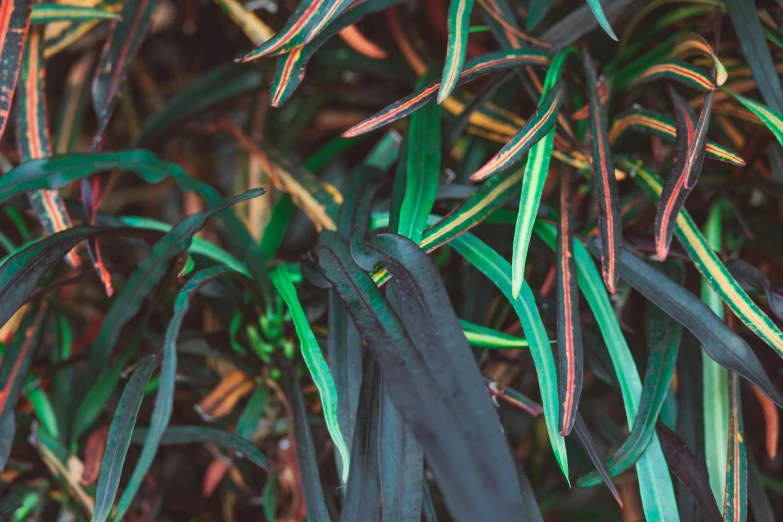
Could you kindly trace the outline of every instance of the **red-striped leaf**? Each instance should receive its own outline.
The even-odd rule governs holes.
[[[294,92],[304,78],[306,65],[315,52],[329,39],[360,20],[366,15],[403,2],[403,0],[377,0],[372,2],[363,2],[353,7],[323,30],[311,41],[305,45],[294,49],[290,53],[277,57],[275,73],[270,88],[270,104],[274,107],[278,107],[285,103]]]
[[[706,93],[710,92],[713,88],[714,82],[710,75],[703,70],[680,60],[668,60],[650,67],[642,72],[633,81],[631,85],[634,86],[660,79],[666,79],[676,81],[682,84],[696,89]]]
[[[570,433],[575,421],[582,386],[583,372],[583,359],[576,266],[573,256],[573,230],[571,220],[571,204],[570,175],[566,171],[561,178],[560,207],[560,218],[558,222],[557,242],[557,320],[558,354],[558,375],[560,406],[560,433],[565,436]]]
[[[458,81],[458,86],[494,71],[525,65],[540,65],[545,66],[550,63],[549,57],[542,51],[527,49],[525,50],[506,50],[489,53],[477,58],[467,61]],[[354,126],[343,133],[343,137],[354,137],[374,130],[407,116],[427,103],[435,97],[440,85],[440,81],[435,81],[406,97],[390,105],[373,116]]]
[[[45,94],[45,78],[43,28],[36,26],[31,29],[25,46],[19,79],[19,91],[17,95],[17,107],[16,136],[21,162],[51,157],[52,150],[47,120],[47,108]],[[46,233],[52,234],[71,227],[71,219],[57,190],[39,190],[27,192],[33,210]],[[71,250],[66,257],[66,261],[72,266],[80,266],[80,261],[75,252]]]
[[[446,61],[440,86],[437,97],[437,101],[440,105],[451,93],[456,86],[464,63],[467,48],[469,23],[473,5],[473,0],[451,0],[448,16],[448,41]]]
[[[474,181],[483,180],[509,167],[523,158],[527,152],[547,134],[555,124],[564,95],[562,84],[558,83],[550,92],[519,132],[494,156],[483,166],[470,177]]]
[[[730,522],[744,522],[747,518],[747,462],[740,395],[740,378],[735,372],[729,372],[729,409],[728,416],[729,424],[726,486],[724,498],[724,520]]]
[[[305,39],[305,43],[309,43],[313,40],[334,20],[347,9],[351,6],[354,0],[326,0],[320,12],[320,14],[310,28]]]
[[[648,132],[674,144],[676,137],[675,123],[668,117],[640,107],[635,107],[615,118],[609,133],[610,142],[613,143],[621,137],[625,131],[630,129]],[[736,166],[744,166],[745,162],[738,154],[708,139],[706,146],[706,158],[715,159]]]
[[[10,110],[14,91],[19,74],[23,51],[30,23],[30,17],[33,6],[33,0],[1,0],[0,6],[0,138],[2,138]]]
[[[254,61],[268,55],[277,55],[285,53],[303,45],[306,41],[310,31],[327,6],[327,0],[302,0],[281,30],[273,37],[237,61],[242,62]]]
[[[583,58],[589,97],[591,130],[593,135],[593,160],[592,164],[598,209],[599,232],[601,237],[602,249],[601,259],[603,280],[609,291],[613,293],[616,289],[618,281],[617,260],[622,243],[621,217],[616,182],[607,129],[607,121],[598,90],[598,81],[592,61],[586,49]]]
[[[706,148],[706,133],[714,95],[714,90],[708,94],[698,122],[686,102],[671,88],[670,92],[676,114],[678,131],[675,146],[675,159],[672,171],[664,186],[657,209],[655,224],[656,253],[659,259],[663,260],[667,257],[677,217],[701,170]]]

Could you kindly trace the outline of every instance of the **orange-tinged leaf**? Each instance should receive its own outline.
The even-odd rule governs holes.
[[[764,395],[764,393],[755,386],[751,386],[755,395],[763,414],[765,425],[765,447],[769,460],[773,461],[777,455],[779,439],[779,428],[780,422],[778,409],[772,401]]]
[[[219,384],[203,399],[195,406],[196,411],[206,420],[210,422],[227,415],[232,412],[236,404],[253,390],[254,386],[253,380],[246,374],[238,370],[234,370],[223,377]]]
[[[84,464],[80,482],[84,486],[90,486],[96,483],[99,475],[100,465],[106,446],[109,429],[109,425],[107,424],[92,432],[89,436],[86,443],[84,453]]]
[[[635,86],[645,83],[660,79],[664,79],[673,80],[706,93],[711,91],[714,85],[713,80],[710,75],[701,69],[680,60],[666,60],[645,70],[634,79],[631,86]]]
[[[338,34],[341,39],[350,47],[355,51],[371,59],[383,59],[387,57],[386,51],[379,47],[358,30],[357,26],[353,24],[341,30]]]

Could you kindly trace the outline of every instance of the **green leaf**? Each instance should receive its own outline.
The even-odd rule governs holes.
[[[107,19],[114,20],[119,19],[120,15],[97,8],[69,5],[40,3],[33,6],[31,17],[31,24],[40,24],[64,21],[101,20]]]
[[[5,0],[3,6],[2,23],[3,31],[0,35],[0,81],[0,138],[2,138],[11,108],[11,103],[19,74],[24,50],[30,24],[30,17],[34,2],[30,0]]]
[[[463,328],[463,331],[469,343],[474,347],[488,349],[516,349],[530,347],[527,340],[490,328],[461,319],[460,322]]]
[[[597,321],[611,358],[622,394],[628,424],[633,425],[638,412],[642,386],[635,363],[621,330],[607,294],[588,252],[580,241],[574,241],[574,255],[577,268],[579,286]],[[647,520],[679,521],[676,502],[670,476],[657,437],[653,437],[652,441],[643,455],[636,464],[636,468],[642,502]],[[556,243],[555,227],[538,220],[534,230],[554,251]]]
[[[603,455],[599,453],[594,443],[591,435],[581,415],[577,413],[573,427],[573,431],[583,448],[588,457],[596,468],[597,473],[609,489],[621,508],[623,505],[618,492],[612,480],[612,478],[605,466],[603,460]]]
[[[441,106],[434,104],[428,104],[412,116],[407,138],[405,165],[404,192],[399,211],[398,233],[413,240],[418,244],[426,227],[427,218],[435,202],[440,175],[441,153],[441,130],[440,126]],[[419,84],[426,82],[426,75]]]
[[[286,397],[290,403],[294,422],[294,434],[296,441],[296,450],[299,473],[301,480],[303,497],[304,497],[308,520],[312,522],[331,522],[320,477],[318,459],[307,418],[307,410],[298,381],[293,368],[286,361],[283,365],[283,385]]]
[[[745,436],[743,425],[739,375],[732,372],[729,376],[729,408],[727,470],[723,512],[725,520],[744,522],[748,517],[747,494],[747,462]]]
[[[456,86],[460,76],[465,59],[468,41],[469,24],[473,6],[473,0],[451,0],[447,18],[448,34],[446,61],[437,97],[437,103],[440,104],[447,99]]]
[[[647,365],[638,412],[634,424],[628,437],[621,446],[606,463],[610,475],[615,477],[632,467],[644,453],[655,433],[655,426],[667,395],[676,363],[682,328],[680,324],[669,317],[657,307],[648,303],[647,309],[646,328],[649,352]],[[600,479],[593,473],[579,480],[577,485],[583,487],[596,486]],[[684,272],[681,267],[679,271],[667,270],[677,277],[676,282],[682,286]]]
[[[92,518],[92,522],[103,522],[109,517],[120,480],[134,428],[144,395],[144,390],[157,363],[157,358],[154,354],[145,359],[132,375],[121,397],[111,424],[106,444],[106,448],[102,458],[95,499],[95,510]]]
[[[228,449],[245,458],[250,462],[263,469],[268,469],[268,463],[266,457],[249,441],[233,433],[221,429],[199,426],[169,426],[160,438],[160,445],[213,444]],[[148,428],[138,428],[133,433],[132,442],[136,444],[143,443],[148,434]]]
[[[349,471],[350,455],[338,421],[338,400],[337,391],[333,377],[305,313],[285,264],[281,264],[270,273],[274,286],[289,308],[300,344],[301,352],[309,372],[319,392],[327,428],[337,451],[342,462],[342,479],[344,483],[347,479]]]
[[[592,166],[598,211],[598,221],[602,247],[601,259],[603,280],[609,291],[613,293],[616,291],[618,278],[616,267],[619,252],[622,247],[622,226],[617,185],[614,172],[614,164],[608,136],[606,111],[601,103],[597,85],[598,79],[589,53],[584,49],[583,58],[589,95],[590,124],[593,137],[592,154]]]
[[[121,520],[132,502],[155,456],[162,437],[168,425],[173,410],[176,374],[177,360],[176,343],[180,328],[191,301],[200,288],[222,276],[236,273],[227,267],[217,266],[200,271],[194,274],[181,289],[175,301],[173,316],[168,325],[163,345],[163,354],[157,392],[149,429],[136,465],[125,489],[117,503],[114,519]]]
[[[539,314],[532,291],[524,280],[518,297],[513,297],[511,289],[511,265],[487,245],[471,234],[464,234],[453,239],[450,244],[457,252],[486,276],[504,295],[508,299],[518,316],[526,338],[530,344],[530,350],[536,370],[549,440],[556,458],[565,477],[568,478],[568,461],[564,439],[558,430],[558,416],[559,408],[557,380],[557,371],[548,337]]]
[[[270,39],[237,61],[245,62],[257,60],[268,55],[273,56],[291,51],[296,52],[296,49],[305,43],[309,31],[321,14],[326,4],[326,0],[301,0],[294,12],[288,19],[283,27]]]
[[[471,180],[476,181],[484,180],[503,170],[507,169],[523,158],[528,151],[532,150],[535,145],[547,139],[550,133],[554,137],[554,128],[565,93],[562,85],[558,83],[543,98],[537,109],[525,123],[521,130],[507,143],[486,163],[471,176]],[[557,63],[553,61],[550,71]]]
[[[536,65],[547,66],[550,62],[548,55],[541,51],[527,49],[523,50],[507,50],[492,52],[470,60],[466,61],[457,84],[462,85],[491,72],[526,65]],[[433,81],[406,97],[394,103],[367,119],[352,127],[343,133],[343,137],[352,137],[372,131],[409,115],[423,106],[436,97],[436,93],[440,87],[440,82]]]
[[[157,242],[128,279],[120,292],[114,299],[88,358],[87,368],[83,377],[85,383],[93,382],[104,369],[113,352],[122,329],[136,314],[145,298],[167,273],[174,258],[186,251],[190,245],[192,236],[204,227],[208,219],[238,203],[264,194],[266,189],[254,189],[241,195],[226,199],[224,202],[205,211],[188,216]]]
[[[595,17],[599,24],[604,30],[613,40],[618,41],[618,39],[612,29],[604,13],[600,0],[586,0]]]
[[[771,131],[778,141],[783,145],[783,114],[779,111],[762,104],[751,99],[734,93],[723,87],[724,92],[728,92],[748,110],[758,117],[765,126]]]
[[[620,261],[620,276],[643,295],[688,329],[702,342],[707,353],[719,364],[743,376],[755,385],[774,402],[783,408],[783,398],[771,382],[759,360],[744,340],[727,327],[705,304],[685,289],[639,258],[629,248],[624,248]],[[596,237],[589,242],[590,251],[597,256],[599,249]]]
[[[723,518],[714,498],[711,493],[708,480],[702,469],[702,465],[679,437],[663,424],[659,422],[655,428],[668,464],[672,472],[686,487],[696,500],[709,522],[722,522]]]
[[[512,263],[512,297],[517,298],[521,292],[524,281],[526,260],[534,221],[538,211],[543,190],[548,173],[552,155],[555,131],[554,126],[530,151],[525,169],[520,197],[519,209],[514,232]],[[567,59],[575,50],[572,46],[559,52],[553,59],[546,76],[543,89],[545,94],[559,90],[557,86]]]
[[[703,415],[704,431],[707,435],[704,441],[704,453],[710,486],[716,502],[721,505],[726,487],[729,426],[729,371],[714,360],[702,356]],[[722,219],[723,203],[718,203],[711,209],[704,227],[704,238],[712,251],[720,251],[722,246]],[[700,282],[701,286],[701,299],[720,320],[724,320],[724,306],[719,296],[703,277]],[[708,351],[707,345],[703,348]]]
[[[783,111],[783,91],[776,68],[769,49],[766,43],[764,33],[754,0],[726,0],[726,8],[738,38],[742,52],[750,67],[757,86],[768,106],[777,111]]]

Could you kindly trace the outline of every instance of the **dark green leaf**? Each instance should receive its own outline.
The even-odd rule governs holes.
[[[121,397],[111,424],[106,444],[106,448],[102,458],[95,499],[95,510],[92,518],[93,522],[103,522],[109,517],[119,485],[120,479],[141,404],[144,397],[144,390],[157,364],[157,357],[153,355],[146,358],[132,375]]]
[[[30,17],[34,2],[33,0],[4,0],[0,24],[0,138],[2,138],[11,108],[11,103],[19,74],[23,52],[30,24]]]

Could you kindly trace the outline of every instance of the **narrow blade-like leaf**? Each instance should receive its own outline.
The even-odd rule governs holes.
[[[451,0],[448,15],[448,36],[446,60],[440,87],[437,96],[437,101],[440,105],[451,93],[456,86],[461,73],[467,49],[469,24],[474,0]]]
[[[710,75],[702,69],[691,65],[686,62],[679,60],[667,60],[650,67],[639,74],[633,81],[631,87],[661,79],[665,79],[675,81],[687,86],[698,90],[707,93],[714,89],[714,81]]]
[[[583,357],[579,308],[579,299],[576,268],[573,256],[573,238],[574,234],[571,219],[571,206],[570,173],[566,171],[561,178],[560,205],[560,218],[558,222],[557,254],[557,325],[558,347],[558,375],[560,406],[560,431],[562,435],[569,435],[576,417],[582,387],[583,371]]]
[[[42,3],[33,6],[31,17],[31,24],[41,24],[65,21],[100,20],[115,20],[120,18],[119,14],[110,12],[98,8],[72,5],[64,5],[53,3]]]
[[[727,89],[723,91],[729,93],[747,109],[760,119],[773,134],[781,145],[783,145],[783,114],[778,110],[773,109],[765,105],[743,96],[734,93]]]
[[[541,51],[527,49],[525,50],[507,50],[488,53],[480,57],[466,61],[459,78],[458,85],[466,83],[494,71],[525,65],[538,65],[545,66],[550,63],[549,57]],[[436,97],[437,92],[440,87],[440,82],[434,81],[419,89],[412,94],[390,105],[373,116],[352,127],[343,133],[343,137],[354,137],[374,130],[409,115]]]
[[[737,522],[745,522],[748,514],[747,481],[747,461],[740,394],[740,380],[737,374],[732,372],[729,376],[729,410],[727,467],[726,486],[724,498],[723,514],[726,521]]]
[[[146,358],[131,376],[118,404],[108,435],[106,448],[102,459],[95,498],[95,510],[92,518],[93,522],[103,522],[109,517],[118,488],[122,471],[141,404],[144,397],[144,390],[157,363],[157,357],[153,355]]]
[[[30,17],[34,2],[33,0],[3,0],[0,4],[0,138],[2,138],[10,111],[13,96],[20,70],[24,48],[30,24]]]
[[[583,59],[589,96],[590,116],[590,125],[593,136],[592,150],[593,154],[592,163],[595,190],[598,209],[599,232],[602,240],[602,273],[605,284],[610,292],[614,293],[617,287],[618,275],[616,266],[619,252],[622,247],[622,227],[617,185],[614,173],[614,168],[607,129],[607,120],[604,108],[600,101],[597,85],[598,81],[591,57],[585,49]]]
[[[611,27],[604,13],[603,8],[600,0],[586,0],[595,17],[599,24],[603,29],[613,40],[618,41],[618,39]]]

